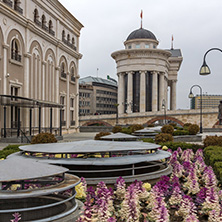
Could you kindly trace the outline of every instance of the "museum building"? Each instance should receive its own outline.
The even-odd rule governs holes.
[[[130,34],[124,43],[125,49],[114,52],[111,55],[117,64],[118,86],[118,110],[119,114],[127,113],[129,114],[135,112],[152,112],[161,111],[163,104],[167,109],[176,110],[176,88],[178,73],[183,59],[180,49],[174,49],[172,48],[168,50],[158,49],[159,42],[156,37],[152,32],[141,27]],[[168,86],[170,90],[169,97],[168,99]],[[167,107],[169,102],[170,107]]]
[[[0,120],[1,136],[6,137],[13,134],[13,130],[17,131],[18,136],[21,132],[32,135],[30,134],[49,130],[54,133],[58,133],[59,131],[74,132],[78,130],[78,99],[79,61],[82,56],[79,52],[79,43],[80,31],[83,26],[58,0],[47,0],[43,1],[39,0],[0,0],[0,106]]]

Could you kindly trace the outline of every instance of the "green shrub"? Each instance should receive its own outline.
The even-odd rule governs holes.
[[[216,134],[216,136],[208,136],[205,138],[203,142],[205,147],[212,146],[222,146],[222,136],[219,136],[219,138]]]
[[[198,125],[196,124],[191,124],[188,128],[189,134],[192,135],[196,135],[199,131],[200,129]]]
[[[2,150],[0,152],[0,159],[4,158],[2,159],[4,159],[9,155],[13,153],[18,152],[21,150],[17,147],[21,146],[19,144],[17,145],[9,145]]]
[[[171,134],[172,135],[174,131],[174,127],[170,125],[164,125],[161,129],[162,133],[169,134]]]
[[[187,130],[177,130],[173,132],[173,136],[185,135],[189,135],[189,131]]]
[[[113,133],[117,133],[122,131],[122,127],[117,125],[113,127],[112,131]]]
[[[143,125],[139,124],[135,124],[130,126],[131,132],[132,133],[133,133],[138,130],[144,129]]]
[[[150,138],[143,138],[142,141],[145,142],[151,143],[155,143],[154,139]]]
[[[122,128],[122,133],[129,134],[133,133],[132,132],[131,128],[129,127],[127,128]]]
[[[214,165],[214,171],[217,177],[220,181],[221,183],[222,181],[222,162],[216,162]]]
[[[159,133],[161,134],[157,134],[155,137],[155,141],[156,143],[160,143],[164,142],[173,141],[173,136],[171,134],[163,133]]]
[[[199,149],[203,149],[203,146],[198,144],[192,144],[184,142],[163,142],[159,144],[162,146],[166,146],[173,151],[177,150],[177,149],[179,146],[182,150],[191,149],[195,152]]]
[[[189,126],[193,124],[191,123],[185,123],[183,127],[184,129],[188,129]]]
[[[172,127],[176,128],[177,124],[175,123],[169,123],[169,125],[174,126]]]
[[[94,140],[101,140],[101,137],[106,136],[112,134],[109,132],[101,132],[97,134],[96,134],[94,138]]]
[[[35,144],[48,143],[56,143],[57,141],[57,140],[54,135],[55,134],[47,133],[41,133],[39,134],[38,134],[32,138],[31,143],[31,144]]]
[[[182,127],[175,127],[176,130],[186,130]]]

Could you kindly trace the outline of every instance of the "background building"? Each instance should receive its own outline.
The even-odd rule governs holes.
[[[124,113],[158,111],[162,110],[162,104],[165,103],[167,109],[168,99],[168,86],[170,89],[170,110],[176,110],[176,94],[177,72],[178,72],[182,61],[182,57],[180,49],[163,50],[157,48],[159,43],[153,33],[141,27],[141,28],[134,31],[129,35],[124,43],[126,49],[114,52],[111,56],[115,59],[117,65],[118,85],[118,102],[119,106],[118,110],[120,114]]]
[[[105,79],[99,77],[95,77],[87,76],[89,77],[81,78],[79,81],[79,111],[80,115],[93,115],[108,114],[112,114],[116,113],[117,95],[117,81],[108,77],[109,78]]]
[[[36,127],[41,126],[40,132],[48,129],[50,125],[55,129],[59,128],[61,115],[63,130],[68,131],[76,131],[78,128],[78,96],[78,85],[79,73],[78,75],[79,60],[82,56],[79,52],[79,41],[80,31],[83,26],[75,17],[68,12],[58,0],[48,0],[44,1],[38,0],[12,0],[0,0],[0,93],[1,97],[0,108],[0,128],[12,129],[18,126],[26,132],[30,133]],[[11,99],[6,99],[6,95],[13,96]],[[32,105],[25,103],[29,100]]]
[[[203,110],[205,108],[218,108],[218,104],[219,106],[221,99],[222,101],[222,95],[202,95],[202,106]],[[200,95],[197,95],[193,97],[190,102],[190,108],[193,109],[200,109],[200,105],[201,97]]]

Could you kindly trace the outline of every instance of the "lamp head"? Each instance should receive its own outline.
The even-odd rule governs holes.
[[[207,66],[205,59],[202,66],[201,66],[199,74],[202,75],[207,75],[211,73],[209,68],[208,65]]]
[[[188,98],[192,99],[194,96],[191,90],[190,93],[188,97]]]

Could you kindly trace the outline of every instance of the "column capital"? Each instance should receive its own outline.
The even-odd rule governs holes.
[[[157,71],[151,71],[152,76],[153,74],[157,74]]]
[[[172,83],[176,83],[178,81],[176,80],[171,80]]]
[[[46,65],[48,63],[46,61],[42,61],[42,65]]]
[[[140,74],[144,73],[145,75],[146,71],[144,70],[139,71]]]

